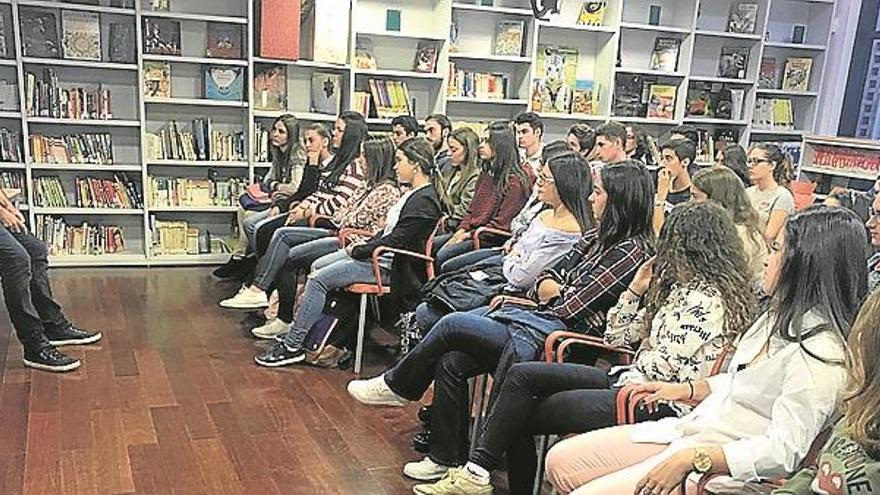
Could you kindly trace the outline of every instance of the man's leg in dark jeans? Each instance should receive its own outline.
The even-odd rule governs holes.
[[[63,314],[61,307],[53,298],[48,272],[48,251],[44,243],[29,233],[14,234],[19,242],[29,254],[31,265],[31,280],[30,285],[32,302],[40,317],[45,330],[49,331],[61,329],[70,324]]]
[[[0,277],[6,306],[18,338],[26,350],[37,349],[50,345],[43,333],[43,326],[40,314],[34,304],[32,296],[32,287],[39,288],[42,284],[34,281],[31,258],[27,249],[19,240],[30,234],[13,234],[0,224]]]

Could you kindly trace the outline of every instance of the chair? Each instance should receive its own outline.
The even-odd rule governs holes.
[[[398,256],[407,256],[423,260],[426,264],[426,273],[429,280],[434,278],[434,258],[430,255],[433,247],[433,240],[437,230],[437,226],[427,240],[424,254],[385,246],[378,247],[372,254],[372,261],[375,283],[361,283],[349,285],[345,290],[351,293],[360,295],[360,304],[356,350],[355,354],[354,373],[361,374],[366,321],[366,310],[368,298],[386,295],[391,292],[391,288],[382,282],[380,259],[383,253],[393,253]],[[344,228],[339,231],[340,245],[344,248],[351,236],[356,235],[373,236],[372,232],[358,229]],[[441,217],[438,226],[445,222],[445,217]]]
[[[474,250],[478,250],[481,249],[481,243],[485,235],[494,235],[508,238],[512,237],[511,232],[505,230],[484,226],[476,229],[472,234],[472,238]]]

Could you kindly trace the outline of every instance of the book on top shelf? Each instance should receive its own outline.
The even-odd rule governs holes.
[[[205,68],[204,75],[204,97],[211,100],[234,101],[243,101],[244,77],[244,67],[236,67],[213,66]]]
[[[313,3],[308,21],[311,44],[305,46],[310,49],[311,60],[342,65],[348,62],[349,50],[350,0],[321,0]]]
[[[667,119],[674,119],[676,87],[675,86],[659,84],[652,84],[649,89],[647,118]]]
[[[534,108],[540,101],[540,109],[532,108],[537,112],[560,113],[570,113],[572,97],[575,89],[578,58],[578,50],[574,48],[551,45],[539,45],[536,66],[536,78],[533,84],[533,91],[532,104]]]
[[[763,57],[761,60],[758,82],[758,89],[777,89],[777,68],[776,59],[773,57]]]
[[[418,42],[413,67],[414,72],[430,73],[435,73],[439,48],[437,42],[423,40]]]
[[[677,38],[657,37],[654,43],[654,47],[651,56],[650,70],[655,70],[669,72],[675,72],[677,68],[681,40]]]
[[[144,90],[144,96],[158,98],[169,98],[172,96],[171,75],[171,68],[170,64],[166,62],[144,61],[143,66]]]
[[[739,46],[725,46],[721,48],[721,53],[719,58],[718,77],[737,79],[745,79],[747,74],[748,62],[750,48]]]
[[[804,92],[809,90],[810,75],[813,61],[812,58],[797,57],[795,58],[789,58],[786,60],[783,74],[782,89],[788,91],[795,91]]]
[[[374,45],[372,39],[365,37],[358,37],[356,40],[354,63],[357,69],[373,70],[377,69],[377,63],[373,54],[374,50]]]
[[[19,109],[19,98],[17,85],[14,81],[0,80],[0,110],[5,111],[15,111]]]
[[[594,115],[596,112],[598,101],[598,85],[595,81],[589,80],[576,80],[574,93],[572,101],[572,106],[571,113],[576,114]]]
[[[758,11],[758,4],[750,2],[739,2],[731,4],[728,17],[727,26],[727,32],[745,34],[754,34],[756,30]]]
[[[209,22],[207,25],[207,42],[206,53],[207,57],[231,59],[240,59],[242,56],[242,26],[229,24]]]
[[[576,24],[579,25],[585,25],[598,26],[603,24],[605,15],[607,8],[607,1],[583,1]]]
[[[109,61],[120,63],[134,63],[136,60],[135,26],[130,22],[115,22],[110,24],[109,49]]]
[[[5,15],[0,14],[0,58],[6,58],[9,56],[7,40],[7,23]]]
[[[253,100],[255,109],[262,110],[282,110],[287,108],[287,72],[285,66],[275,65],[256,65],[253,84]]]
[[[300,45],[301,27],[300,23],[301,11],[301,0],[259,0],[259,53],[261,57],[290,60],[297,60],[300,56]],[[239,50],[242,45],[239,41]],[[233,58],[240,58],[240,55]]]
[[[405,82],[401,81],[380,79],[368,79],[367,83],[373,100],[373,105],[376,117],[383,118],[392,118],[399,115],[412,115],[410,104],[410,99],[408,90]]]
[[[311,103],[310,107],[312,112],[331,115],[338,115],[341,108],[341,97],[343,90],[341,74],[334,74],[315,72],[312,75],[311,88]]]
[[[148,18],[144,18],[143,33],[143,37],[144,53],[149,54],[172,55],[181,55],[181,30],[180,21],[162,18]]]
[[[56,14],[53,12],[20,8],[20,24],[23,55],[27,57],[58,58],[60,54],[59,47]]]
[[[95,13],[62,10],[62,44],[63,58],[68,59],[101,61],[101,35],[99,14]]]
[[[497,22],[494,46],[494,54],[505,56],[520,56],[522,53],[524,40],[525,24],[523,20],[501,20]]]

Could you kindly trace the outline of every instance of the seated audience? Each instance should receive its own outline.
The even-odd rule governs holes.
[[[596,161],[590,164],[594,167],[625,161],[627,158],[625,146],[627,135],[626,127],[615,121],[609,121],[599,126],[596,130],[596,134],[595,155]]]
[[[634,124],[626,126],[627,134],[625,148],[628,158],[642,162],[647,166],[654,167],[656,165],[648,144],[648,135],[644,127]]]
[[[425,120],[425,137],[431,144],[435,151],[435,162],[442,175],[446,172],[449,166],[449,157],[450,151],[448,145],[448,139],[453,130],[451,122],[446,115],[440,114],[431,114]]]
[[[443,189],[440,193],[448,207],[447,229],[456,229],[463,218],[466,216],[475,193],[476,187],[481,170],[481,159],[479,153],[479,138],[475,132],[468,128],[461,128],[453,131],[448,138],[449,159],[446,169],[441,174],[443,181]]]
[[[764,276],[764,291],[772,296],[771,308],[742,335],[725,373],[688,383],[649,382],[636,387],[651,394],[644,401],[652,411],[659,401],[697,400],[700,404],[687,416],[603,429],[561,441],[550,450],[547,459],[548,478],[560,492],[580,495],[622,493],[675,493],[686,478],[687,494],[695,493],[695,480],[702,474],[721,474],[729,477],[734,486],[724,493],[751,493],[746,483],[788,475],[796,469],[819,432],[831,425],[846,378],[847,336],[866,291],[867,244],[863,225],[851,211],[818,205],[791,216],[772,246]]]
[[[585,123],[579,123],[570,127],[566,136],[565,142],[570,150],[580,154],[588,161],[593,159],[593,151],[595,147],[596,139],[596,133],[590,125]]]
[[[540,171],[542,164],[542,157],[544,126],[543,122],[539,116],[533,112],[525,112],[518,115],[513,122],[520,154],[520,163],[526,164],[530,167],[533,175],[537,175]]]
[[[744,187],[748,187],[751,185],[747,163],[747,155],[744,149],[738,144],[728,144],[718,151],[716,155],[716,165],[725,167],[731,169],[743,183]]]
[[[391,136],[397,146],[398,146],[406,140],[417,136],[420,128],[418,121],[413,117],[409,115],[400,115],[393,118],[391,122],[391,127],[392,131]]]
[[[681,139],[686,139],[691,141],[695,146],[699,145],[699,135],[698,130],[693,125],[677,125],[670,130],[669,137],[670,140]]]
[[[749,151],[747,164],[749,168],[749,178],[752,185],[747,190],[750,201],[759,214],[765,240],[768,244],[774,241],[782,229],[787,217],[794,212],[794,198],[790,191],[780,184],[786,175],[785,166],[786,156],[777,145],[766,143],[760,143],[752,146]]]
[[[693,163],[696,153],[694,144],[687,139],[673,139],[661,146],[662,165],[657,174],[657,186],[654,206],[653,223],[655,233],[659,233],[667,213],[676,205],[690,200],[691,194],[691,180],[689,172],[689,168]]]

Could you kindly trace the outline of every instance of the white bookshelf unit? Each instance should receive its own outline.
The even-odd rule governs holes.
[[[510,118],[533,107],[531,90],[537,75],[539,45],[555,45],[577,49],[576,79],[594,81],[597,97],[592,114],[542,112],[549,139],[562,138],[571,125],[580,121],[597,124],[610,119],[642,125],[661,137],[672,126],[686,122],[704,130],[733,129],[742,145],[762,141],[800,141],[815,131],[827,49],[836,5],[835,0],[749,0],[759,5],[755,35],[725,32],[730,6],[742,0],[608,0],[602,26],[577,25],[582,1],[562,0],[562,12],[545,20],[534,20],[528,0],[320,0],[335,8],[332,20],[303,17],[299,61],[262,57],[259,52],[258,0],[170,0],[170,11],[153,11],[151,0],[4,0],[0,3],[9,55],[0,61],[0,79],[16,86],[18,101],[0,108],[0,126],[20,134],[22,160],[0,164],[0,172],[24,172],[27,186],[22,201],[32,226],[37,215],[61,216],[71,224],[100,222],[125,228],[126,253],[100,256],[54,256],[52,266],[129,266],[210,264],[224,261],[225,254],[159,255],[152,251],[151,220],[183,220],[217,238],[231,234],[235,206],[193,207],[151,207],[147,187],[150,176],[237,178],[249,183],[270,165],[256,154],[257,127],[268,128],[277,116],[292,112],[305,126],[316,122],[332,127],[336,115],[315,112],[310,103],[314,73],[340,76],[341,109],[351,108],[355,91],[369,91],[369,80],[405,81],[419,122],[432,113],[445,113],[455,122],[482,122]],[[62,10],[100,14],[103,60],[109,60],[109,23],[130,23],[135,28],[135,59],[130,63],[23,56],[20,9],[55,12],[60,24]],[[23,110],[27,72],[39,73],[51,67],[63,86],[101,86],[111,90],[113,117],[107,120],[77,120],[30,116]],[[138,182],[148,204],[135,209],[34,208],[33,179],[57,175],[70,195],[76,175],[110,178],[120,173]],[[195,118],[210,118],[216,131],[245,133],[245,159],[204,161],[156,159],[148,155],[147,136],[173,120],[185,127]],[[35,163],[28,145],[31,136],[42,133],[48,136],[82,133],[109,133],[113,139],[114,165]],[[616,77],[636,77],[676,87],[675,108],[671,119],[615,115],[614,94]],[[744,90],[743,107],[737,120],[687,116],[687,88],[696,83]],[[506,75],[507,91],[501,99],[448,96],[450,64],[459,69]],[[242,101],[210,100],[203,96],[203,71],[210,66],[243,69],[245,86]],[[178,20],[181,29],[180,56],[144,53],[144,21]],[[264,108],[252,93],[255,74],[270,66],[280,66],[286,77],[287,100],[282,108]],[[208,23],[238,26],[242,31],[242,57],[233,60],[206,56]],[[795,126],[784,129],[762,129],[753,124],[757,98],[790,98]],[[158,62],[171,64],[172,98],[143,97],[145,64]],[[779,90],[786,57],[812,57],[813,63],[807,91]],[[523,21],[524,42],[520,54],[496,55],[494,45],[498,21]],[[655,39],[660,37],[680,39],[677,67],[671,73],[649,69]],[[748,48],[748,65],[744,79],[720,78],[717,71],[722,47]],[[419,42],[435,42],[438,54],[435,73],[415,72],[412,67]],[[327,60],[316,59],[312,44],[328,37],[346,38],[345,48]],[[778,77],[774,88],[757,88],[762,58],[776,57]],[[358,69],[355,63],[357,40],[370,40],[377,69]],[[371,116],[366,120],[373,130],[387,132],[391,119]],[[388,9],[400,11],[399,30],[387,30]],[[792,43],[794,25],[805,25],[804,43]],[[659,23],[649,24],[650,5],[660,6]],[[451,40],[450,24],[456,25],[457,37]]]

